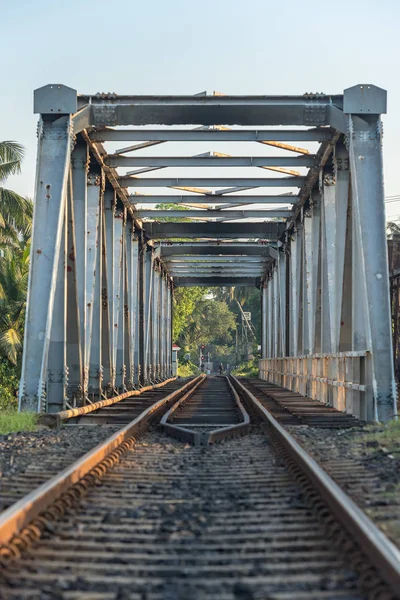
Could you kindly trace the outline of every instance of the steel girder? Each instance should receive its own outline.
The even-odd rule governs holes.
[[[175,277],[174,280],[175,285],[182,287],[193,287],[197,286],[204,287],[216,287],[220,286],[227,287],[238,286],[253,287],[259,284],[260,279],[252,275],[246,275],[236,276],[228,275],[224,277],[206,276],[202,277],[193,276]]]
[[[266,243],[238,242],[212,242],[208,243],[202,242],[183,242],[175,241],[173,242],[161,242],[155,244],[155,250],[158,256],[165,258],[178,255],[191,257],[197,255],[202,257],[207,255],[216,256],[227,256],[231,255],[252,256],[261,257],[266,256],[270,256],[270,250],[274,243],[264,244]]]
[[[262,219],[287,219],[294,214],[289,210],[239,210],[185,210],[181,211],[167,210],[144,210],[140,209],[135,212],[138,219],[151,219],[156,220],[165,218],[172,219],[172,218],[179,219],[183,218],[198,219],[222,219],[237,220],[249,218]]]
[[[236,129],[232,130],[216,129],[198,129],[186,130],[162,129],[154,130],[144,129],[129,130],[125,129],[121,130],[106,128],[91,131],[90,136],[91,140],[99,142],[115,141],[137,141],[178,142],[252,142],[273,141],[286,142],[303,141],[316,142],[329,141],[332,137],[332,130],[324,127],[301,130],[252,130]]]
[[[211,156],[189,157],[155,157],[151,156],[145,157],[119,155],[115,156],[111,155],[105,159],[105,163],[111,167],[210,167],[214,168],[221,167],[250,167],[254,166],[263,167],[271,166],[282,167],[305,167],[318,166],[317,156],[309,154],[309,155],[300,156],[264,157],[257,156],[251,157],[237,157]]]
[[[152,188],[161,187],[169,187],[182,188],[194,186],[199,186],[222,187],[231,185],[237,187],[257,188],[264,187],[283,187],[290,188],[294,187],[301,188],[304,184],[307,178],[300,176],[283,177],[275,178],[262,177],[257,178],[219,177],[210,178],[204,177],[168,178],[141,178],[130,176],[120,176],[117,181],[121,187],[135,187],[133,188],[146,187]]]
[[[84,110],[89,107],[86,126],[122,125],[145,125],[151,123],[170,125],[180,124],[217,125],[221,124],[250,126],[259,125],[279,125],[314,126],[330,125],[334,120],[333,108],[341,112],[343,107],[343,95],[330,96],[321,94],[312,94],[301,96],[183,96],[127,96],[108,94],[97,95],[78,97],[78,107]],[[40,89],[40,100],[47,104],[52,91],[47,86]],[[37,105],[41,106],[38,98]]]
[[[298,201],[299,197],[293,194],[273,195],[240,195],[238,194],[232,195],[216,194],[206,194],[202,195],[198,194],[177,195],[144,195],[140,194],[130,195],[129,198],[132,204],[153,204],[166,203],[183,204],[187,203],[196,204],[228,204],[232,206],[238,205],[265,204],[294,204]]]
[[[181,237],[186,238],[231,238],[235,239],[242,238],[255,238],[266,239],[274,241],[278,240],[285,230],[285,224],[276,222],[246,223],[217,223],[213,222],[199,223],[187,223],[189,222],[175,223],[172,222],[162,223],[151,222],[146,225],[146,232],[149,237],[154,240],[171,238],[172,239]]]

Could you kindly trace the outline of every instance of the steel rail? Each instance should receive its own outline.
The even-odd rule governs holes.
[[[78,483],[98,465],[125,442],[134,436],[138,435],[159,410],[175,400],[178,396],[197,384],[202,377],[201,375],[168,395],[154,403],[128,424],[84,455],[72,464],[4,511],[0,516],[0,549],[2,544],[6,545],[63,494],[73,486]]]
[[[233,386],[229,379],[229,377],[225,376],[233,396],[241,414],[243,421],[237,424],[225,427],[209,432],[207,444],[210,444],[224,440],[239,434],[243,435],[249,432],[250,428],[250,418],[248,414],[240,400],[239,396]]]
[[[356,541],[362,551],[379,571],[380,575],[397,596],[400,589],[400,551],[353,501],[347,495],[313,458],[307,453],[243,384],[234,377],[230,376],[236,389],[247,398],[259,416],[270,425],[274,434],[289,456],[301,470],[319,493],[337,519]]]
[[[198,387],[203,384],[206,378],[205,375],[201,375],[201,380],[173,405],[163,416],[160,421],[160,424],[164,432],[169,434],[179,440],[190,443],[194,445],[199,445],[200,441],[200,434],[187,428],[174,425],[167,423],[168,418],[177,410],[177,408],[188,401]]]
[[[167,422],[171,416],[180,406],[188,401],[198,387],[205,381],[205,377],[199,384],[194,387],[183,397],[176,402],[163,416],[160,422],[162,429],[167,433],[180,440],[197,445],[201,444],[206,445],[221,441],[240,434],[243,435],[249,431],[250,427],[250,418],[247,412],[241,402],[239,396],[229,380],[229,378],[225,376],[242,418],[240,423],[235,424],[213,430],[205,434],[194,431],[186,427],[172,424]]]
[[[63,421],[90,413],[99,409],[110,406],[123,400],[135,396],[139,396],[145,392],[160,388],[177,379],[177,377],[172,377],[160,383],[144,387],[139,390],[131,390],[119,395],[80,407],[62,411],[55,413],[48,413],[44,414],[39,417],[39,423],[50,426],[60,426]]]

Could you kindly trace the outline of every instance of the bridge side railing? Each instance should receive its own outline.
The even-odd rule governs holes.
[[[363,420],[367,420],[367,405],[371,400],[372,390],[371,381],[368,381],[368,368],[367,364],[370,357],[367,352],[343,352],[335,355],[325,354],[320,354],[292,357],[279,357],[271,359],[260,359],[259,364],[260,377],[265,380],[317,401],[323,402],[341,411],[356,415]]]

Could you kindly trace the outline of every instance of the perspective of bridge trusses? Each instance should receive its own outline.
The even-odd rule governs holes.
[[[260,96],[197,95],[191,96],[128,96],[112,94],[81,95],[67,86],[45,85],[34,93],[34,112],[39,114],[37,172],[29,286],[20,397],[21,408],[53,412],[69,402],[84,403],[89,399],[165,379],[172,371],[172,295],[174,286],[259,286],[262,318],[260,371],[265,379],[366,419],[388,420],[395,411],[395,392],[392,354],[387,249],[385,228],[381,115],[386,112],[386,91],[369,84],[357,84],[338,95]],[[164,210],[164,203],[178,205],[181,210]]]
[[[346,113],[380,113],[385,111],[386,93],[372,85],[362,85],[347,89],[343,96],[307,93],[302,96],[233,96],[201,93],[193,96],[126,96],[113,94],[77,95],[75,91],[64,86],[47,86],[35,92],[35,113],[69,112],[73,114],[73,133],[84,137],[118,196],[147,237],[154,242],[170,275],[181,285],[222,283],[221,277],[228,283],[245,284],[266,276],[274,255],[274,247],[285,244],[303,211],[309,207],[311,190],[319,185],[320,174],[334,174],[333,150],[341,136],[345,139],[350,132]],[[156,204],[175,203],[180,210],[155,209]],[[189,241],[166,248],[172,239],[203,240],[194,243]],[[237,239],[237,244],[227,243],[221,248],[223,241]],[[261,243],[269,247],[260,252]],[[159,224],[167,216],[168,223]],[[209,252],[214,247],[216,251],[214,255]]]

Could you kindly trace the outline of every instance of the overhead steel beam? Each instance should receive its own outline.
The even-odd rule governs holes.
[[[110,94],[78,95],[78,107],[91,106],[91,126],[118,125],[124,126],[131,125],[162,124],[167,125],[241,125],[245,126],[264,125],[272,125],[320,126],[330,124],[330,107],[333,106],[340,110],[343,106],[343,95],[330,96],[319,94],[307,94],[303,96],[204,96],[200,97],[190,96],[130,96]]]
[[[242,272],[230,272],[218,274],[217,275],[211,272],[207,274],[200,274],[188,272],[181,275],[177,274],[176,276],[179,280],[183,277],[195,277],[199,280],[206,279],[213,277],[216,281],[225,279],[231,277],[251,277],[255,279],[258,278],[262,278],[264,274],[260,273],[250,274]],[[175,277],[172,278],[175,279]]]
[[[118,177],[118,182],[121,187],[168,187],[177,186],[182,187],[203,185],[212,187],[235,186],[270,187],[302,187],[306,180],[306,177],[255,178],[200,178],[187,177],[189,178],[140,178],[125,176]]]
[[[191,287],[195,286],[206,287],[218,287],[237,286],[256,287],[260,279],[252,276],[233,277],[229,276],[224,278],[212,277],[197,277],[193,276],[191,277],[175,277],[173,281],[176,286],[183,287]]]
[[[163,218],[170,218],[179,219],[186,218],[193,219],[204,218],[209,219],[225,217],[232,219],[260,218],[264,219],[275,218],[289,218],[293,215],[292,211],[283,209],[279,210],[220,210],[160,210],[156,209],[152,210],[142,210],[140,209],[135,212],[135,217],[141,219],[150,218],[155,220]]]
[[[230,157],[224,156],[212,156],[190,157],[180,156],[168,157],[159,157],[148,156],[144,157],[132,156],[114,156],[110,155],[104,159],[105,163],[111,167],[253,167],[308,167],[317,165],[316,156],[309,153],[308,155],[296,156],[291,155],[278,157],[266,156],[256,156],[252,157],[234,156]]]
[[[265,264],[269,261],[269,257],[257,256],[239,256],[241,255],[225,256],[212,255],[204,256],[198,256],[194,255],[190,256],[184,256],[174,255],[172,256],[163,258],[164,263],[169,265],[179,264],[186,264],[190,263],[203,265],[204,264],[215,263],[232,264],[242,264],[246,263],[253,264]]]
[[[204,263],[198,262],[196,263],[186,263],[176,264],[178,263],[168,264],[168,266],[170,271],[189,270],[197,271],[210,270],[220,271],[229,270],[247,269],[250,271],[255,270],[260,271],[267,265],[262,263],[256,263],[252,264],[248,263],[218,263],[212,262]]]
[[[211,265],[202,267],[194,267],[190,265],[185,266],[183,265],[180,267],[174,267],[169,269],[169,271],[172,276],[176,275],[181,276],[186,274],[191,275],[222,275],[226,274],[235,275],[248,275],[261,276],[265,270],[262,266],[257,266],[252,267],[248,265],[236,268],[235,266],[229,265]]]
[[[148,222],[145,227],[145,232],[147,236],[153,240],[171,238],[215,238],[219,239],[230,238],[256,238],[272,240],[278,240],[284,231],[286,227],[284,223],[274,222],[248,223],[217,223],[213,222],[203,223],[192,223],[188,222],[178,223],[168,222],[164,223]]]
[[[171,203],[181,204],[188,203],[214,204],[219,203],[223,200],[225,202],[233,205],[238,204],[290,204],[294,204],[298,201],[299,197],[295,195],[235,195],[221,196],[216,194],[200,195],[146,195],[136,194],[129,196],[129,200],[134,204],[148,204]]]
[[[332,137],[334,131],[329,128],[317,128],[301,130],[224,130],[207,129],[201,130],[193,130],[159,129],[149,130],[139,129],[121,130],[106,128],[90,132],[90,138],[94,141],[104,142],[107,141],[140,141],[175,142],[179,141],[188,142],[237,142],[280,141],[284,142],[295,141],[305,141],[316,142],[329,141]],[[127,152],[129,149],[122,149],[117,153]]]
[[[172,256],[183,255],[188,255],[189,257],[202,256],[214,256],[218,255],[223,256],[235,255],[254,256],[261,256],[270,257],[269,249],[271,245],[254,243],[233,243],[227,242],[216,244],[215,242],[211,243],[197,242],[174,242],[172,243],[166,243],[156,244],[155,253],[163,258]]]

